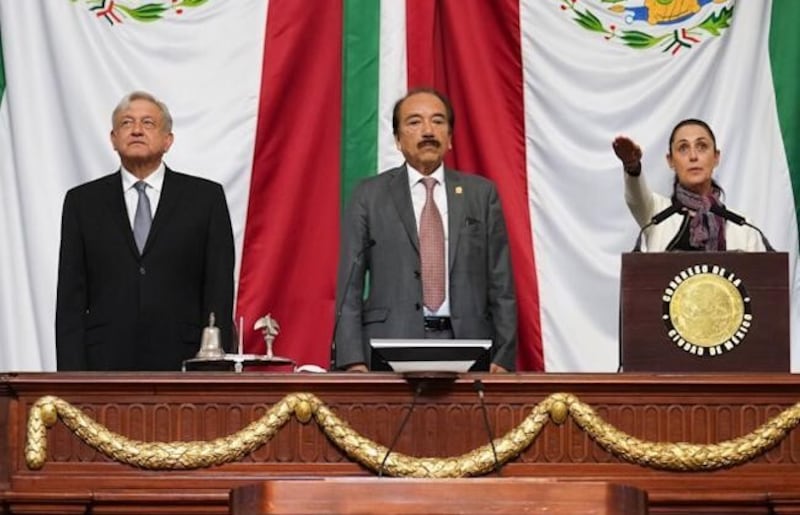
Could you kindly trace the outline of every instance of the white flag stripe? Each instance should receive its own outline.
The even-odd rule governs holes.
[[[0,173],[0,239],[3,243],[3,247],[0,251],[0,285],[0,321],[3,325],[0,334],[3,341],[0,345],[0,372],[11,368],[9,364],[16,364],[15,368],[35,371],[40,370],[44,354],[51,351],[44,345],[38,345],[36,318],[37,308],[32,284],[41,282],[42,274],[37,272],[34,258],[29,261],[26,251],[26,238],[32,237],[24,228],[22,206],[24,199],[19,190],[20,183],[13,174]],[[10,170],[14,163],[14,155],[10,151],[12,138],[10,132],[9,103],[4,100],[0,104],[0,170]],[[19,327],[27,330],[27,342],[20,338]]]
[[[267,3],[262,0],[242,0],[235,2],[212,2],[193,8],[166,11],[162,20],[141,24],[119,12],[120,23],[111,24],[95,15],[84,2],[0,2],[7,88],[0,114],[10,130],[0,131],[0,185],[4,195],[16,196],[4,208],[0,234],[9,237],[0,253],[5,268],[12,270],[13,280],[3,282],[0,315],[0,370],[55,370],[54,313],[61,207],[67,188],[112,172],[119,166],[108,137],[111,111],[124,94],[137,88],[149,91],[167,103],[174,118],[175,143],[165,159],[169,167],[223,183],[230,206],[239,259],[249,190],[261,78]]]
[[[714,129],[723,154],[715,176],[726,191],[726,202],[765,230],[776,247],[789,250],[792,270],[798,270],[797,235],[793,201],[777,117],[769,66],[767,42],[770,6],[761,2],[737,2],[732,28],[676,55],[656,49],[635,50],[579,26],[571,13],[554,7],[552,2],[525,1],[521,13],[529,190],[541,302],[544,353],[547,371],[615,371],[618,364],[618,318],[620,253],[630,250],[638,230],[623,201],[621,168],[610,146],[617,134],[628,134],[644,147],[643,168],[651,187],[667,195],[671,191],[673,176],[665,161],[669,132],[676,122],[691,117],[706,119]],[[800,316],[800,290],[794,273],[793,325]],[[800,369],[800,341],[796,330],[793,339],[793,370]],[[599,13],[609,8],[599,2],[583,1],[578,6]]]
[[[395,102],[405,94],[407,82],[406,7],[406,0],[381,0],[380,25],[380,44],[378,123],[378,172],[397,166],[404,161],[402,155],[396,147],[392,127],[392,109]]]

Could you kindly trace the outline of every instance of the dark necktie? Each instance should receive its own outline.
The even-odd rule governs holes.
[[[445,248],[443,223],[441,215],[434,201],[433,190],[438,183],[436,179],[431,177],[421,179],[426,188],[426,200],[420,216],[420,229],[419,233],[422,275],[423,295],[424,304],[430,311],[436,312],[445,300]]]
[[[140,253],[142,252],[146,242],[152,222],[152,216],[149,199],[145,191],[147,187],[146,183],[142,181],[138,181],[134,186],[138,193],[138,199],[133,226],[133,232],[136,243]]]

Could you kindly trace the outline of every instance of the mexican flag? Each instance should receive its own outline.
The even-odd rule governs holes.
[[[173,113],[176,142],[165,159],[172,168],[223,183],[230,208],[237,248],[237,320],[248,352],[264,352],[264,342],[252,324],[267,313],[281,324],[274,351],[304,364],[328,365],[335,310],[334,299],[341,209],[358,180],[402,163],[391,132],[391,105],[412,86],[434,86],[449,95],[455,108],[454,147],[446,161],[450,167],[487,176],[497,184],[509,230],[519,311],[519,369],[561,372],[611,372],[617,369],[620,255],[631,248],[638,230],[623,201],[622,170],[610,147],[614,136],[626,133],[644,148],[643,170],[652,189],[669,195],[673,177],[664,159],[670,130],[681,118],[703,118],[714,128],[722,159],[715,176],[726,192],[726,204],[762,229],[776,248],[790,253],[793,370],[800,370],[800,262],[798,258],[798,201],[800,197],[800,96],[797,85],[800,39],[791,22],[800,18],[800,4],[791,0],[748,2],[729,0],[168,0],[52,0],[48,2],[0,1],[0,272],[0,370],[53,370],[55,292],[61,206],[66,189],[116,170],[119,162],[107,138],[112,108],[127,91],[145,89],[165,101]]]

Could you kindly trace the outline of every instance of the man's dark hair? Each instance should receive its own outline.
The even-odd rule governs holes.
[[[426,93],[430,94],[436,97],[444,104],[450,132],[452,133],[454,127],[455,117],[452,105],[447,97],[436,89],[429,87],[416,87],[408,91],[406,95],[397,101],[394,106],[392,119],[393,133],[395,136],[398,134],[400,122],[399,117],[399,111],[403,102],[410,97],[417,94]]]

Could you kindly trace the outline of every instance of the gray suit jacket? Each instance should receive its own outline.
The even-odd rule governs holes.
[[[338,368],[357,363],[370,363],[369,342],[371,338],[424,338],[424,319],[418,235],[405,165],[362,181],[354,191],[345,213],[337,285],[337,321],[335,339],[335,361]],[[444,169],[448,207],[449,267],[449,288],[452,326],[455,338],[493,339],[492,362],[511,370],[516,367],[517,313],[506,228],[498,195],[493,184],[485,178]],[[368,275],[367,298],[363,301],[367,271]]]

